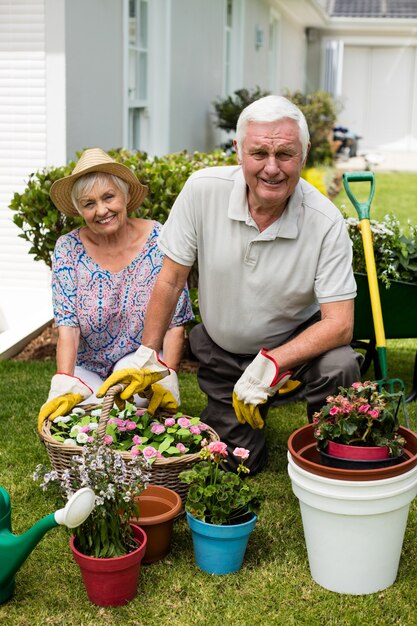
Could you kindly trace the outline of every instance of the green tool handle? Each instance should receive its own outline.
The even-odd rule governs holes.
[[[370,208],[375,190],[375,185],[374,172],[345,172],[343,175],[343,182],[346,193],[354,206],[358,214],[360,220],[365,219],[370,219]],[[371,182],[369,197],[365,202],[360,202],[355,198],[349,186],[349,182]]]

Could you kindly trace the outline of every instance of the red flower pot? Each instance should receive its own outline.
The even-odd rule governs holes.
[[[93,603],[100,606],[117,606],[124,605],[136,596],[141,562],[146,550],[147,538],[145,532],[138,526],[132,524],[133,533],[138,545],[137,549],[123,556],[112,558],[98,558],[87,556],[78,551],[74,544],[74,536],[69,540],[74,560],[79,565],[89,600]]]
[[[380,460],[389,458],[389,448],[386,446],[361,446],[347,445],[334,442],[328,440],[326,451],[328,455],[340,458],[356,460]]]

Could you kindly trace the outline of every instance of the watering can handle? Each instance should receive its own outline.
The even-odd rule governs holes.
[[[359,219],[370,219],[370,208],[375,190],[375,178],[373,172],[364,171],[362,172],[347,172],[343,173],[343,182],[346,193],[357,211]],[[349,182],[370,182],[371,184],[369,196],[365,202],[358,202],[349,186]]]

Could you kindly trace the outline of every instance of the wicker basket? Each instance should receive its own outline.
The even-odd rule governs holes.
[[[178,477],[179,473],[191,467],[199,459],[199,453],[194,453],[175,458],[159,459],[152,464],[150,472],[151,476],[150,483],[172,489],[178,493],[184,504],[188,489],[188,485],[180,481]],[[46,447],[52,467],[61,476],[62,472],[70,467],[72,457],[81,453],[82,446],[65,445],[52,439],[49,420],[45,420],[42,427],[41,438]],[[110,412],[114,404],[114,396],[124,389],[124,385],[118,384],[110,388],[103,401],[102,410],[97,432],[98,438],[103,438]],[[210,427],[204,432],[209,441],[218,441],[220,436]],[[132,455],[128,452],[114,452],[121,454],[124,460],[132,460]],[[89,407],[83,407],[86,411]]]

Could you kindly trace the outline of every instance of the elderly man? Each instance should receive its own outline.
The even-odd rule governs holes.
[[[144,346],[139,349],[132,364],[117,380],[135,381],[125,393],[137,391],[144,373],[164,369],[155,356],[194,261],[199,260],[199,304],[203,323],[192,330],[190,337],[191,348],[199,362],[198,378],[201,389],[207,394],[208,404],[201,417],[216,430],[232,450],[236,446],[250,449],[251,472],[259,471],[266,463],[266,448],[263,427],[268,408],[282,385],[290,378],[303,381],[309,420],[328,395],[360,378],[359,356],[349,345],[352,335],[356,287],[351,267],[351,246],[342,215],[328,199],[300,177],[309,149],[309,133],[303,113],[287,99],[279,96],[267,96],[256,101],[243,110],[238,120],[235,143],[239,165],[204,169],[192,175],[177,198],[158,242],[166,256],[148,308],[143,337]],[[115,373],[102,390],[115,382]]]

